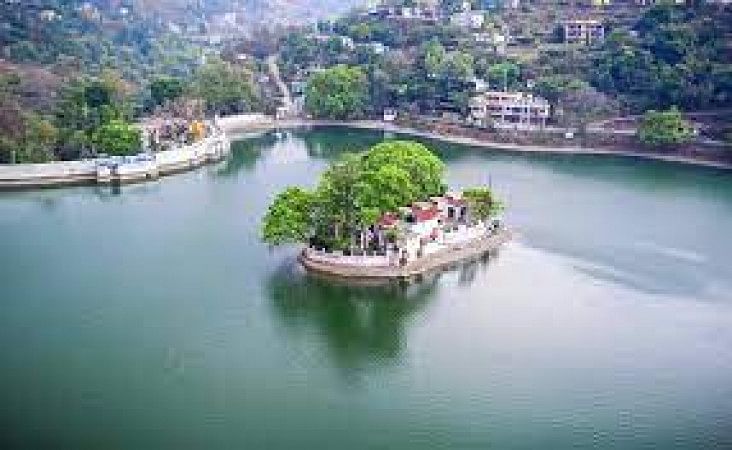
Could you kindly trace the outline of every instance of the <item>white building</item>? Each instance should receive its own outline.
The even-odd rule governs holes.
[[[490,91],[470,99],[470,122],[479,126],[494,126],[500,128],[523,128],[544,127],[550,115],[550,104],[546,99],[522,92],[512,92]]]
[[[451,24],[459,27],[472,29],[477,30],[482,28],[485,22],[485,14],[481,11],[464,11],[451,15],[450,20]]]
[[[476,43],[480,43],[493,50],[497,55],[505,55],[507,47],[507,43],[508,39],[506,35],[496,31],[492,31],[488,32],[479,32],[473,33],[473,38]]]
[[[47,22],[52,22],[57,20],[61,18],[61,17],[55,10],[51,9],[46,9],[41,11],[40,10],[39,16],[40,20]]]
[[[394,122],[397,118],[397,113],[396,109],[390,108],[386,108],[383,112],[383,121],[386,122]]]
[[[605,33],[603,24],[597,20],[571,20],[565,21],[562,25],[564,34],[564,43],[581,44],[591,44],[604,41]]]

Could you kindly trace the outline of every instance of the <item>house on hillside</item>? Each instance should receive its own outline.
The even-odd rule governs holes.
[[[388,1],[369,11],[369,15],[376,17],[400,20],[410,20],[436,22],[440,17],[440,0],[414,0],[409,2],[394,2]]]
[[[485,14],[481,11],[464,11],[453,14],[450,18],[450,24],[466,29],[478,30],[482,28],[485,22]]]
[[[584,44],[588,45],[604,41],[605,35],[605,30],[603,25],[600,21],[591,19],[585,20],[576,19],[574,20],[569,20],[562,23],[563,34],[565,43],[576,44]]]
[[[470,111],[468,121],[475,126],[504,128],[525,129],[544,127],[550,115],[550,104],[546,99],[519,91],[511,92],[489,91],[470,99]]]
[[[479,32],[473,33],[473,41],[482,45],[493,52],[498,55],[505,55],[507,49],[508,37],[505,33],[497,31],[491,31],[487,32]]]

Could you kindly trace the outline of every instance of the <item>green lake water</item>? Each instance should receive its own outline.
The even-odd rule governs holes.
[[[229,161],[151,183],[113,189],[90,187],[0,193],[0,449],[115,449],[551,449],[693,449],[732,448],[732,173],[671,164],[598,156],[519,155],[431,143],[447,163],[449,183],[455,188],[488,182],[508,203],[507,221],[518,233],[517,239],[489,260],[468,264],[410,286],[349,286],[305,275],[293,262],[294,249],[271,249],[258,241],[259,221],[273,195],[287,185],[311,185],[328,162],[346,149],[363,149],[385,137],[377,132],[320,129],[239,140]]]

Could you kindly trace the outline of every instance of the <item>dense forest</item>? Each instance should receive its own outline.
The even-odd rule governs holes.
[[[79,158],[109,151],[107,143],[117,138],[130,145],[113,146],[115,153],[136,152],[140,145],[131,124],[148,115],[197,116],[255,111],[274,112],[278,95],[268,77],[265,57],[275,54],[285,81],[305,94],[304,107],[311,116],[340,119],[377,118],[389,107],[403,115],[437,117],[448,113],[463,117],[481,84],[492,89],[524,91],[547,99],[552,106],[551,124],[585,130],[591,122],[611,116],[642,114],[655,109],[666,113],[650,117],[677,129],[677,112],[729,109],[732,97],[732,6],[701,3],[583,9],[557,3],[548,8],[522,3],[520,8],[495,7],[481,12],[479,27],[455,21],[467,3],[448,0],[436,2],[443,16],[438,20],[407,20],[363,9],[322,20],[361,2],[333,3],[301,0],[285,2],[168,0],[159,2],[138,0],[36,0],[29,2],[6,2],[0,10],[0,163]],[[601,17],[605,39],[580,46],[563,42],[560,28],[563,18],[579,14]],[[306,10],[301,20],[322,19],[302,26],[285,18]],[[392,0],[388,4],[409,8],[422,2]],[[728,124],[718,135],[732,137]],[[479,7],[483,2],[471,2],[466,7]],[[279,17],[262,26],[272,14]]]
[[[465,109],[473,84],[466,82],[474,78],[486,80],[491,86],[510,89],[529,88],[555,103],[560,100],[569,104],[604,96],[602,103],[611,102],[618,111],[637,113],[650,109],[676,106],[685,111],[729,106],[732,101],[732,73],[730,37],[732,33],[732,8],[712,6],[680,7],[668,4],[647,9],[631,27],[612,29],[603,43],[582,47],[534,45],[539,49],[535,58],[528,59],[495,52],[485,45],[477,45],[469,39],[470,32],[450,24],[413,23],[407,24],[354,15],[334,22],[320,24],[320,33],[349,37],[355,44],[355,49],[350,49],[337,37],[322,41],[306,31],[290,34],[284,41],[281,53],[286,73],[295,78],[301,70],[314,65],[326,67],[342,64],[357,66],[366,74],[371,108],[376,112],[386,106],[425,111],[448,105],[459,111]],[[491,32],[506,29],[505,20],[497,14],[488,17],[484,30]],[[378,42],[390,49],[388,53],[377,53],[365,43]]]
[[[170,25],[146,16],[116,2],[115,8],[103,7],[111,2],[82,2],[70,0],[42,0],[38,2],[7,4],[0,8],[0,42],[5,60],[0,61],[0,162],[40,162],[58,159],[74,159],[99,153],[131,153],[137,151],[141,144],[130,124],[138,118],[163,109],[174,115],[199,109],[197,115],[247,111],[258,108],[261,97],[253,81],[258,69],[256,61],[244,61],[236,65],[221,59],[216,49],[206,43],[193,40]],[[116,139],[129,144],[119,146],[102,145]]]

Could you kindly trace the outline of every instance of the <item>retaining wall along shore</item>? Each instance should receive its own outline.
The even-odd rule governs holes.
[[[225,132],[218,132],[199,142],[152,154],[147,157],[111,158],[77,161],[54,162],[41,164],[28,164],[0,165],[0,189],[13,189],[91,184],[127,183],[155,179],[159,176],[192,169],[207,163],[223,160],[230,152],[230,142]]]
[[[432,272],[442,270],[461,262],[475,259],[498,249],[512,239],[512,232],[504,228],[484,237],[448,247],[403,265],[357,265],[348,257],[340,262],[331,258],[323,258],[320,252],[310,249],[304,249],[298,258],[303,267],[310,271],[331,276],[349,279],[373,279],[377,280],[400,279],[408,280]]]

